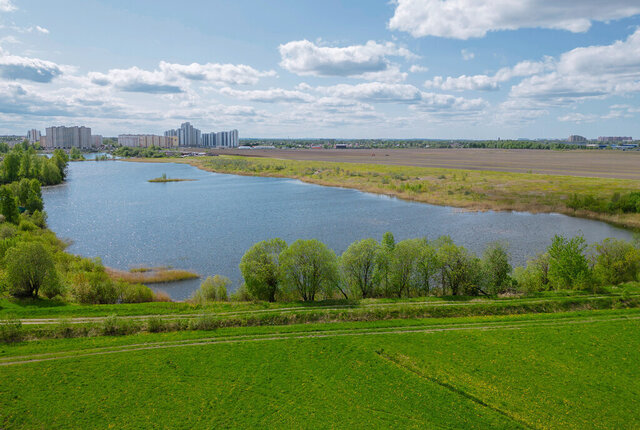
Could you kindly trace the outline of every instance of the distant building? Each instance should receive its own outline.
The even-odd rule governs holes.
[[[33,144],[37,142],[40,142],[42,136],[40,131],[36,129],[32,129],[27,132],[27,139],[29,143]]]
[[[86,149],[91,148],[92,144],[91,132],[91,128],[80,126],[73,126],[71,127],[61,126],[46,127],[46,138],[40,140],[45,143],[45,148],[50,149],[56,148],[66,149],[75,148]]]
[[[600,136],[599,138],[598,136],[598,141],[605,142],[620,142],[633,141],[632,137],[628,136]]]
[[[194,147],[201,146],[201,131],[193,126],[188,122],[184,122],[178,129],[165,131],[164,135],[167,137],[174,136],[178,136],[178,145],[182,147]]]
[[[103,142],[103,136],[101,135],[92,135],[91,138],[93,147],[98,147],[102,146]]]
[[[153,146],[163,148],[173,148],[178,146],[178,136],[141,135],[123,134],[118,136],[118,144],[123,146],[132,147],[151,147]]]
[[[571,135],[570,137],[569,135],[568,142],[571,143],[583,143],[587,141],[588,140],[584,137],[579,135]]]
[[[239,134],[237,130],[203,133],[198,129],[192,126],[189,122],[184,122],[179,129],[164,131],[164,137],[177,137],[179,147],[197,147],[220,148],[237,148],[239,145]]]

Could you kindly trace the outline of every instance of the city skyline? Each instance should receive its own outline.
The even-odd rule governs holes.
[[[391,3],[365,1],[283,2],[281,7],[243,0],[232,4],[190,1],[177,11],[173,2],[69,1],[64,9],[43,0],[0,0],[0,134],[22,134],[29,129],[43,130],[51,124],[88,123],[101,135],[114,136],[122,132],[163,134],[167,123],[195,122],[205,129],[242,129],[244,137],[402,138],[467,139],[554,138],[640,135],[640,120],[640,4],[628,0],[576,2],[537,0],[518,5],[486,0],[399,0]]]

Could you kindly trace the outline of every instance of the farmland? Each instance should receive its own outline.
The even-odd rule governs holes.
[[[640,150],[631,152],[582,150],[566,151],[549,151],[514,149],[348,149],[262,150],[258,149],[248,150],[219,150],[213,152],[222,155],[233,155],[306,161],[346,162],[351,163],[392,165],[452,169],[464,169],[486,171],[492,171],[609,178],[640,180]]]
[[[447,319],[416,319],[261,327],[223,328],[213,331],[143,334],[131,336],[33,341],[0,347],[0,405],[0,426],[10,428],[112,427],[117,428],[166,427],[310,427],[511,428],[632,428],[640,426],[640,416],[634,406],[640,399],[632,382],[640,376],[639,312],[635,309]]]

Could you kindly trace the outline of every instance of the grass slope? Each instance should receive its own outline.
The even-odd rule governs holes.
[[[56,360],[0,366],[0,426],[11,428],[148,428],[265,427],[308,428],[327,427],[360,428],[394,427],[411,428],[635,428],[640,427],[640,414],[635,406],[640,400],[640,394],[632,382],[640,378],[640,318],[640,311],[628,310],[581,314],[522,316],[451,321],[434,328],[426,320],[301,326],[297,327],[225,329],[201,335],[223,342],[206,342],[190,333],[175,333],[114,338],[72,339],[42,342],[40,349],[61,354]],[[138,344],[145,341],[174,342],[170,348],[134,349],[75,358],[72,354],[103,346],[112,351],[117,345]],[[3,357],[0,361],[28,359],[33,345],[0,346]],[[417,325],[422,331],[407,331]]]

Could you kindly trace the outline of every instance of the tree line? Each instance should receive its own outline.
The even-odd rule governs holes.
[[[461,296],[496,295],[506,293],[529,293],[548,290],[594,290],[602,287],[638,280],[640,273],[640,248],[639,244],[616,239],[606,239],[591,246],[587,245],[583,237],[566,238],[560,235],[554,237],[546,251],[527,262],[526,266],[513,268],[506,244],[490,243],[480,256],[454,243],[450,237],[444,236],[434,240],[423,238],[408,239],[396,242],[392,233],[386,232],[380,242],[371,238],[354,242],[339,256],[317,239],[297,240],[290,245],[278,238],[258,242],[244,254],[239,265],[244,281],[235,297],[267,301],[294,300],[313,301],[319,298],[334,298],[355,299],[380,297]],[[194,296],[195,301],[227,300],[226,288],[232,283],[226,278],[217,276],[208,279]]]

